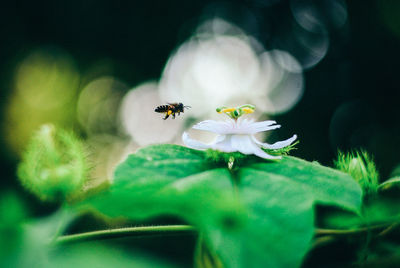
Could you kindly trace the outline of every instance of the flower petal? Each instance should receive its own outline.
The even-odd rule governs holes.
[[[244,154],[253,154],[254,152],[254,148],[258,146],[251,140],[251,139],[249,135],[232,135],[231,140],[231,144],[232,148]]]
[[[187,146],[187,147],[199,150],[202,150],[211,148],[211,145],[205,144],[196,140],[190,138],[187,132],[184,132],[182,136],[183,143]]]
[[[246,119],[246,118],[242,120],[241,121],[241,117],[238,121],[239,124],[242,125],[248,125],[252,124],[250,125],[257,124],[262,124],[266,126],[270,126],[271,125],[276,124],[276,121],[272,120],[268,120],[254,123],[254,120],[250,119]]]
[[[246,127],[246,133],[249,134],[253,134],[264,131],[266,131],[271,130],[282,127],[279,125],[272,125],[276,123],[277,122],[271,120],[265,121],[248,124]],[[245,126],[241,127],[244,128],[245,128]]]
[[[232,147],[231,142],[231,135],[221,135],[217,137],[215,142],[212,146],[212,149],[218,150],[224,152],[235,152],[236,150]]]
[[[233,135],[231,139],[232,139],[232,148],[233,148],[240,152],[244,154],[253,154],[262,158],[267,159],[279,159],[282,157],[278,156],[272,156],[266,153],[261,149],[253,141],[249,135]]]
[[[233,127],[233,123],[229,121],[218,121],[210,120],[207,120],[200,122],[193,126],[193,129],[195,129],[207,131],[219,134],[228,134],[232,131]]]
[[[277,142],[273,144],[264,143],[260,142],[253,136],[252,135],[252,140],[257,144],[263,147],[263,148],[272,149],[280,149],[288,146],[294,142],[297,138],[297,135],[293,135],[292,137],[286,140]]]

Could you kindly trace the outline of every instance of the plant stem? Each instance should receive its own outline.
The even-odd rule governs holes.
[[[137,237],[143,235],[169,235],[187,233],[195,233],[195,228],[189,225],[163,225],[159,226],[151,226],[129,227],[101,230],[82,233],[61,236],[56,239],[56,243],[74,242],[96,240],[115,238],[133,236]]]
[[[386,227],[391,224],[378,224],[380,225],[375,225],[367,227],[362,227],[364,228],[346,230],[344,229],[324,229],[320,228],[316,229],[315,234],[318,235],[343,235],[356,234],[364,232],[371,230],[381,229]]]
[[[358,235],[367,232],[371,235],[369,232],[376,230],[383,229],[377,236],[384,236],[395,228],[400,225],[400,223],[389,223],[370,226],[357,229],[348,230],[342,229],[324,229],[320,228],[316,229],[315,233],[316,237],[313,246],[313,248],[323,245],[327,244],[335,240],[335,238],[342,236],[351,235]],[[371,240],[371,237],[367,238]]]
[[[336,237],[329,235],[326,236],[318,237],[314,240],[313,246],[312,244],[312,248],[315,248],[323,245],[328,244],[336,239],[334,238]]]
[[[400,225],[400,223],[394,223],[392,224],[379,233],[378,236],[383,236],[387,234],[393,230]]]

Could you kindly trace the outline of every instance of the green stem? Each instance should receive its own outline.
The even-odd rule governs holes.
[[[388,224],[382,224],[356,229],[344,230],[346,229],[324,229],[320,228],[316,229],[315,234],[318,235],[343,235],[356,234],[366,232],[372,230],[381,229],[386,227],[392,223]]]
[[[331,242],[335,240],[335,237],[330,235],[326,235],[328,236],[317,237],[314,241],[312,247],[313,248],[317,248],[317,247],[325,245],[330,243]]]
[[[389,226],[379,233],[378,236],[383,236],[389,233],[394,230],[394,229],[400,225],[400,223],[396,222],[398,223],[394,223]]]
[[[228,164],[228,169],[230,172],[232,179],[232,183],[234,191],[235,196],[237,197],[239,194],[239,178],[237,174],[237,167],[234,167],[236,159],[232,156],[230,156],[229,160],[227,166]]]
[[[82,233],[61,236],[56,239],[56,243],[74,242],[105,239],[124,237],[132,236],[151,235],[169,235],[185,233],[195,233],[195,228],[189,225],[163,225],[161,226],[152,226],[130,227],[119,228],[104,230],[94,231]]]
[[[314,241],[313,248],[330,243],[330,242],[334,241],[337,237],[349,235],[356,235],[361,234],[367,232],[369,236],[371,231],[383,229],[377,236],[383,236],[397,227],[400,223],[385,223],[387,224],[382,224],[356,229],[347,230],[343,229],[324,229],[320,228],[316,229],[315,233],[316,237]],[[372,237],[368,237],[369,240]]]

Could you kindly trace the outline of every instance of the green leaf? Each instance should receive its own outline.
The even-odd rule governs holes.
[[[198,224],[203,224],[207,228],[211,227],[220,228],[229,221],[240,221],[240,217],[236,217],[240,209],[239,203],[233,195],[229,169],[217,168],[210,169],[203,159],[204,153],[177,146],[153,146],[142,150],[135,154],[129,156],[127,160],[119,166],[115,173],[115,181],[109,192],[89,202],[102,212],[113,217],[123,216],[138,219],[143,219],[161,214],[184,215],[185,219]]]
[[[295,188],[299,187],[300,188],[315,201],[321,204],[335,205],[352,211],[358,211],[361,205],[361,190],[357,183],[354,183],[349,175],[331,168],[325,167],[319,164],[312,162],[308,162],[298,158],[285,156],[281,161],[269,163],[267,162],[251,165],[250,168],[263,172],[265,176],[279,175],[285,178],[285,183]]]
[[[245,258],[253,260],[252,267],[294,267],[298,266],[309,248],[314,232],[314,214],[313,203],[334,205],[354,211],[358,210],[361,204],[361,188],[349,176],[335,170],[292,157],[284,157],[280,162],[264,162],[250,165],[239,172],[241,194],[248,209],[251,220],[247,231],[249,239],[244,240],[243,248],[248,249],[252,247],[252,251],[247,252]],[[260,237],[267,237],[261,240]]]
[[[227,267],[298,267],[310,247],[314,231],[314,203],[335,205],[358,213],[361,202],[361,188],[350,176],[338,171],[292,157],[285,157],[280,161],[267,161],[257,158],[253,161],[246,161],[238,168],[228,169],[226,163],[212,162],[205,152],[198,151],[175,145],[158,145],[145,148],[132,155],[116,169],[114,183],[108,191],[86,202],[107,215],[115,217],[124,216],[133,219],[142,219],[163,215],[176,215],[197,227],[211,251],[215,252]]]

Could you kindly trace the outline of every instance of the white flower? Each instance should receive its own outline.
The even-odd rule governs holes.
[[[297,135],[294,135],[290,138],[286,140],[277,142],[273,144],[263,143],[257,140],[253,135],[259,132],[272,130],[280,127],[280,125],[276,125],[276,122],[271,120],[259,122],[254,122],[250,120],[240,118],[236,120],[230,119],[227,121],[219,121],[209,120],[203,121],[193,126],[193,129],[202,130],[217,133],[218,135],[213,143],[209,144],[205,144],[189,137],[188,133],[184,132],[182,138],[185,145],[191,148],[200,150],[209,149],[218,150],[224,152],[239,152],[246,155],[253,154],[262,158],[269,159],[280,159],[280,156],[273,156],[266,153],[260,148],[271,149],[280,149],[288,146],[294,142],[297,138]]]

